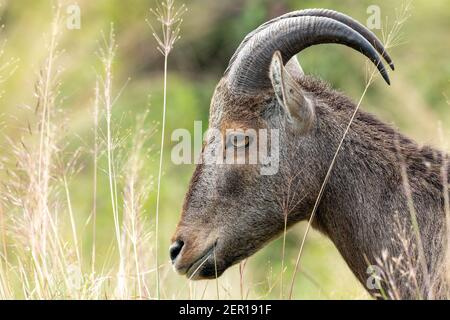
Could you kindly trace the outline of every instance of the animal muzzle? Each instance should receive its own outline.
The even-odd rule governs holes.
[[[188,237],[175,237],[173,242],[169,248],[169,255],[173,266],[176,272],[187,277],[192,280],[214,278],[218,273],[217,253],[218,239],[210,234],[207,236],[203,236],[196,232],[194,236]]]

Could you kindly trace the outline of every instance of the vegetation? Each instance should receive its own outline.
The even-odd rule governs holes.
[[[210,97],[234,50],[247,33],[269,18],[291,10],[316,7],[325,7],[347,13],[364,23],[368,18],[367,8],[374,1],[314,1],[284,0],[186,1],[187,12],[177,11],[182,3],[164,2],[174,5],[175,15],[168,29],[167,11],[156,11],[156,4],[137,1],[80,0],[81,29],[67,29],[68,2],[38,1],[3,1],[1,8],[0,53],[0,147],[0,298],[170,299],[175,298],[369,298],[367,294],[351,273],[330,241],[312,229],[305,238],[308,224],[300,224],[254,256],[229,270],[217,281],[191,282],[172,272],[168,256],[170,238],[178,218],[193,166],[176,166],[170,161],[171,133],[176,128],[193,129],[193,120],[202,120],[206,130]],[[385,40],[396,45],[389,50],[396,64],[390,88],[367,72],[362,58],[343,47],[328,51],[326,45],[304,53],[298,58],[306,72],[322,77],[357,101],[363,96],[360,107],[401,128],[402,132],[420,141],[447,150],[450,130],[449,89],[450,63],[447,58],[450,5],[444,0],[412,3],[409,20],[402,22],[402,4],[378,0],[385,31],[390,31],[399,21],[404,25],[393,40],[386,35]],[[302,264],[291,289],[289,282],[295,275],[299,258]],[[157,28],[162,23],[164,34]],[[381,36],[381,30],[373,30]]]

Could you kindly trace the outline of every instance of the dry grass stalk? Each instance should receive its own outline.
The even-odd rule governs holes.
[[[397,256],[391,256],[385,249],[381,254],[381,258],[377,258],[376,261],[382,272],[380,281],[383,281],[387,290],[383,294],[382,298],[389,299],[399,300],[403,298],[401,294],[399,286],[402,285],[416,292],[417,298],[422,299],[422,290],[418,283],[418,264],[419,257],[418,252],[418,248],[416,244],[415,237],[410,236],[415,233],[414,232],[413,226],[401,220],[396,212],[396,222],[394,227],[395,237],[396,238],[391,240],[398,243],[401,245],[401,253]],[[401,278],[401,283],[397,283],[396,279]]]
[[[5,213],[3,208],[4,204],[0,196],[0,243],[1,241],[0,250],[0,299],[6,299],[11,296],[11,290],[9,286],[9,281],[8,277],[7,268],[9,263],[8,258],[7,242],[6,231],[6,220]],[[5,53],[5,48],[7,41],[2,39],[0,45],[0,86],[4,84],[7,79],[10,78],[17,68],[18,59],[13,58],[3,61],[3,57]],[[3,170],[3,159],[0,159],[0,169]],[[0,30],[3,34],[4,25],[0,25]],[[0,99],[2,98],[3,92],[0,87]],[[0,127],[3,127],[3,123],[0,123]],[[3,192],[0,185],[0,192]],[[0,3],[0,9],[2,6]]]
[[[99,84],[96,80],[95,91],[95,95],[93,115],[94,121],[94,138],[93,145],[94,143],[93,156],[93,195],[92,220],[92,242],[91,265],[91,270],[92,274],[95,274],[96,250],[97,226],[96,227],[97,217],[97,190],[98,168],[99,146],[98,132],[99,126],[99,107],[100,93]]]
[[[412,226],[412,230],[414,234],[418,253],[418,261],[420,265],[424,279],[425,289],[427,293],[431,295],[431,287],[430,276],[425,256],[424,249],[419,227],[417,220],[417,213],[415,209],[413,197],[411,189],[409,182],[406,165],[402,156],[398,139],[396,139],[395,142],[400,163],[402,181],[405,194],[407,198],[407,203],[411,219]],[[424,288],[418,288],[418,296],[421,300],[423,298],[420,289]],[[428,299],[432,298],[432,296],[427,296]]]
[[[130,289],[137,288],[137,299],[151,298],[149,286],[146,275],[151,271],[147,265],[151,260],[151,246],[147,223],[143,206],[149,194],[153,181],[145,171],[144,160],[145,144],[148,140],[149,136],[153,134],[153,130],[147,131],[144,127],[145,116],[138,119],[129,157],[124,169],[125,177],[123,195],[123,213],[121,250],[125,253],[125,260],[127,264],[126,272],[127,276],[133,278]]]
[[[444,273],[445,281],[448,285],[447,290],[447,297],[450,298],[450,205],[449,194],[450,190],[449,181],[449,175],[448,169],[450,165],[449,159],[446,153],[443,158],[442,174],[443,182],[444,205],[446,218],[446,233],[445,246],[445,255],[444,264],[445,268]]]
[[[120,297],[126,297],[125,263],[121,243],[121,233],[118,202],[118,192],[115,157],[115,152],[118,146],[113,139],[112,114],[114,103],[117,99],[113,97],[113,71],[112,69],[117,47],[113,26],[111,24],[110,32],[107,39],[103,33],[103,46],[100,47],[98,54],[104,68],[102,77],[99,77],[98,81],[101,85],[100,95],[101,99],[101,104],[104,108],[106,127],[106,148],[108,167],[107,171],[108,175],[109,187],[114,224],[116,241],[119,255],[119,270],[117,274],[117,281],[116,294]]]
[[[7,169],[9,178],[5,187],[4,200],[8,209],[9,236],[14,244],[13,252],[15,267],[7,263],[9,276],[22,283],[22,297],[29,299],[33,298],[46,299],[71,297],[76,298],[80,297],[81,273],[81,257],[70,200],[70,193],[68,187],[68,179],[75,165],[75,155],[66,170],[61,170],[58,161],[62,155],[61,133],[65,130],[54,122],[58,107],[59,77],[61,71],[57,68],[56,62],[60,53],[57,48],[61,32],[61,7],[59,4],[56,8],[47,50],[47,57],[37,80],[35,95],[37,99],[36,113],[38,120],[35,126],[29,124],[28,135],[17,142],[9,140],[15,165]],[[64,225],[62,215],[68,210],[74,245],[71,247],[61,236]],[[62,191],[66,200],[60,201],[59,196]],[[16,298],[15,292],[9,292]]]
[[[282,198],[279,202],[282,209],[283,214],[284,218],[284,226],[282,244],[282,257],[281,261],[280,284],[280,299],[283,299],[284,294],[283,281],[284,280],[285,264],[286,239],[287,233],[287,224],[289,215],[294,211],[303,200],[307,196],[303,186],[299,185],[297,177],[303,173],[300,171],[293,176],[286,177],[285,179],[287,182],[287,189]],[[303,196],[299,195],[303,194]]]
[[[112,68],[116,44],[112,30],[99,54],[106,74],[98,79],[95,92],[94,114],[94,204],[88,223],[92,218],[94,239],[91,266],[84,269],[82,245],[76,222],[76,214],[72,204],[70,188],[71,177],[77,175],[81,169],[79,162],[81,148],[69,154],[64,139],[64,121],[60,120],[59,87],[60,71],[57,64],[59,55],[58,42],[61,35],[61,6],[57,6],[48,45],[46,59],[35,86],[37,102],[35,110],[36,124],[30,123],[20,141],[8,140],[12,150],[5,168],[8,175],[0,203],[0,219],[2,250],[0,257],[0,297],[5,298],[47,299],[152,298],[148,275],[154,271],[148,267],[152,260],[147,222],[144,218],[143,206],[151,186],[151,180],[144,170],[144,147],[153,130],[143,130],[145,116],[139,120],[130,150],[124,158],[128,159],[120,172],[125,172],[120,178],[117,174],[120,162],[117,155],[117,149],[126,137],[114,137],[112,109],[120,94],[113,98],[112,94],[113,80]],[[105,115],[106,134],[104,143],[108,166],[107,172],[110,189],[117,247],[120,258],[117,272],[105,265],[97,274],[95,265],[96,193],[98,158],[102,152],[99,136],[100,128],[100,114]],[[123,177],[123,191],[119,202],[119,179]],[[71,232],[71,242],[65,236],[67,227]],[[11,249],[6,251],[6,238],[10,239]],[[119,203],[123,203],[122,220],[120,220]],[[8,234],[3,230],[7,219]],[[109,288],[115,288],[115,292],[111,294]]]
[[[449,195],[450,191],[449,178],[450,175],[449,170],[450,162],[448,154],[449,149],[448,141],[444,139],[444,135],[443,132],[441,124],[439,128],[440,143],[442,148],[446,152],[442,152],[442,161],[441,172],[443,191],[442,189],[444,202],[445,222],[446,222],[445,226],[444,249],[443,266],[442,275],[443,281],[447,286],[444,290],[448,299],[450,299],[450,200]],[[447,103],[450,107],[450,102],[447,98]]]
[[[247,294],[245,294],[244,289],[244,278],[245,280],[244,274],[245,268],[247,264],[248,260],[247,258],[239,263],[239,274],[240,294],[241,300],[242,300],[246,299],[248,292],[247,290]]]
[[[162,174],[163,166],[164,140],[165,136],[166,111],[167,105],[167,75],[168,57],[176,42],[179,38],[180,28],[182,21],[182,15],[186,12],[186,8],[183,4],[178,8],[175,7],[174,0],[165,0],[158,4],[156,9],[151,9],[150,12],[154,15],[161,26],[161,35],[160,37],[151,24],[147,21],[153,33],[154,38],[157,42],[157,49],[164,57],[163,103],[163,109],[161,133],[160,156],[157,183],[157,194],[155,220],[155,240],[156,274],[157,298],[160,299],[160,280],[158,254],[159,239],[159,219],[160,197],[161,178]]]

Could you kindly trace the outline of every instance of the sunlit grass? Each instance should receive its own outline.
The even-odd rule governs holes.
[[[17,36],[3,46],[4,50],[12,49],[24,61],[10,60],[0,66],[0,92],[5,91],[0,117],[1,133],[10,133],[0,164],[0,169],[5,173],[0,188],[2,199],[0,203],[0,298],[52,299],[56,298],[115,299],[154,299],[189,298],[193,299],[266,298],[287,298],[287,280],[292,278],[298,250],[299,236],[303,235],[305,224],[297,227],[243,263],[230,269],[217,281],[192,282],[173,273],[167,257],[166,245],[175,225],[191,169],[175,167],[167,162],[167,134],[155,134],[155,125],[136,116],[145,112],[147,119],[161,119],[161,111],[167,109],[167,123],[157,127],[168,131],[206,113],[213,84],[221,74],[208,75],[206,79],[193,80],[178,70],[179,55],[170,69],[164,61],[164,88],[159,89],[161,73],[141,68],[141,60],[134,61],[135,41],[153,50],[159,43],[134,31],[140,22],[146,30],[143,14],[142,21],[122,20],[116,27],[117,37],[112,39],[108,32],[103,40],[98,26],[108,29],[110,16],[88,28],[89,9],[83,7],[83,29],[79,31],[60,30],[63,34],[53,34],[51,23],[43,18],[37,22],[20,20],[21,26],[11,25],[10,33]],[[361,286],[356,281],[330,242],[317,234],[309,232],[307,247],[302,255],[301,266],[292,296],[296,298],[368,298]],[[42,36],[31,30],[25,35],[25,21],[32,27],[45,20],[47,43],[42,42]],[[28,52],[20,52],[22,40],[31,48],[46,48],[45,59],[38,50],[30,63]],[[92,39],[98,39],[107,56],[92,54],[98,47]],[[36,95],[28,107],[23,107],[33,92],[30,88],[36,82]],[[152,175],[158,176],[158,197],[152,184]],[[155,147],[149,151],[143,140],[151,140]],[[152,108],[143,102],[151,92]],[[82,75],[90,72],[94,75],[89,82]],[[128,69],[139,70],[140,75],[128,74]],[[330,73],[338,73],[331,66],[324,61]],[[182,31],[191,37],[195,30]],[[156,198],[160,199],[159,208],[155,211]],[[404,116],[408,124],[417,121]],[[72,51],[60,52],[67,45]],[[37,76],[31,70],[42,69]],[[426,107],[422,114],[432,114]],[[53,71],[48,73],[50,59]],[[16,23],[11,17],[6,23]],[[154,216],[161,217],[157,224]],[[49,45],[54,35],[54,45]],[[43,11],[35,14],[48,15]]]
[[[180,29],[180,25],[182,22],[182,16],[186,10],[185,6],[183,5],[178,8],[175,7],[174,0],[166,0],[161,2],[156,9],[151,9],[151,12],[156,18],[161,25],[161,31],[162,35],[158,35],[158,33],[149,22],[149,24],[153,32],[153,36],[157,42],[157,48],[164,58],[163,102],[163,110],[161,130],[161,136],[159,165],[157,183],[156,213],[155,218],[155,242],[156,258],[155,262],[156,266],[157,298],[160,299],[160,281],[158,255],[159,241],[159,219],[160,197],[162,173],[163,169],[165,133],[166,121],[167,99],[167,94],[168,58],[176,42],[179,38]]]

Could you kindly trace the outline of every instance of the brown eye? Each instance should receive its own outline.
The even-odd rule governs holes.
[[[243,133],[236,132],[234,133],[230,133],[228,136],[228,140],[226,145],[227,149],[233,147],[238,149],[241,148],[246,148],[250,144],[250,140],[251,140],[249,136]]]

